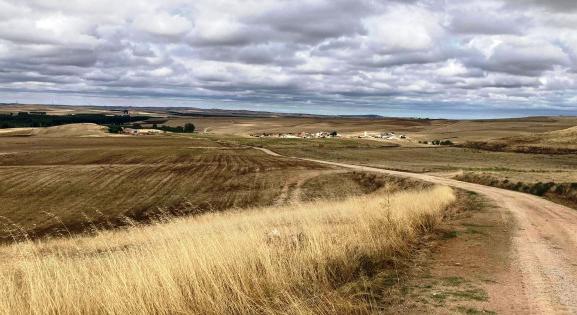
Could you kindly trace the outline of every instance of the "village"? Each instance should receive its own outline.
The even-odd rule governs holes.
[[[122,129],[121,133],[127,135],[132,135],[136,136],[145,135],[154,135],[163,134],[167,132],[162,130],[156,129],[145,129],[141,128],[139,129],[133,128],[122,128]]]
[[[321,132],[311,133],[307,132],[291,133],[263,133],[251,134],[252,137],[263,138],[273,138],[296,139],[304,139],[327,138],[335,138],[340,137],[337,131],[328,132],[322,131]]]
[[[307,132],[291,133],[261,133],[251,134],[252,137],[263,138],[272,138],[295,139],[314,139],[337,138],[345,137],[336,131],[327,132],[323,131],[314,133]],[[370,132],[366,131],[362,135],[346,136],[348,138],[372,139],[395,140],[407,139],[407,136],[403,134],[397,134],[394,132]]]
[[[407,135],[401,134],[397,135],[395,132],[391,132],[373,133],[365,131],[363,135],[357,137],[362,139],[365,138],[381,139],[386,140],[394,140],[407,139]]]

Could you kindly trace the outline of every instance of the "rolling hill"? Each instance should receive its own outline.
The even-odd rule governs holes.
[[[535,133],[530,135],[509,137],[486,141],[469,142],[464,146],[493,151],[507,151],[525,153],[556,154],[568,154],[577,153],[577,126],[571,128],[541,133]]]

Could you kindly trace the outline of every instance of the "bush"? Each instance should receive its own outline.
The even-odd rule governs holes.
[[[554,185],[554,183],[545,183],[539,182],[532,187],[531,192],[532,193],[539,196],[543,196],[545,193],[549,192]]]
[[[442,145],[446,146],[450,145],[454,145],[454,143],[452,141],[448,140],[433,140],[431,143],[431,144],[436,145]],[[424,142],[425,144],[428,142]]]
[[[169,132],[178,133],[193,133],[195,128],[193,124],[186,124],[184,127],[182,126],[173,127],[169,126],[163,125],[162,126],[157,128],[157,129]],[[186,125],[191,125],[189,126],[188,126],[188,130]]]
[[[191,123],[186,123],[183,128],[184,132],[189,133],[193,133],[195,130],[195,125]]]
[[[109,133],[113,133],[117,134],[122,132],[123,128],[121,126],[115,125],[110,125],[112,126],[108,126],[108,131]]]

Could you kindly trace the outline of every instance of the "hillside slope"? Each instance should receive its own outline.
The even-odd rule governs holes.
[[[105,126],[103,126],[91,123],[82,123],[78,124],[71,124],[59,126],[50,127],[46,128],[40,128],[36,129],[33,133],[35,135],[47,137],[47,136],[64,137],[68,137],[72,136],[81,137],[105,136],[109,135]]]
[[[577,153],[577,126],[570,128],[554,131],[542,133],[535,133],[530,135],[510,137],[481,142],[468,142],[465,146],[473,148],[495,151],[509,151],[525,153],[561,154]]]
[[[78,124],[71,124],[41,128],[14,128],[0,129],[0,136],[28,136],[51,137],[99,137],[110,136],[105,126],[103,126],[91,123],[80,123]]]

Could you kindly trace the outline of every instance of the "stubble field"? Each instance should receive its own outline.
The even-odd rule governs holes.
[[[0,218],[3,241],[38,236],[73,233],[98,228],[130,224],[131,220],[146,221],[159,215],[183,215],[237,208],[278,205],[316,199],[327,199],[337,196],[359,195],[374,191],[384,186],[384,182],[366,175],[349,173],[315,163],[270,156],[249,147],[232,146],[218,138],[171,136],[157,137],[0,137]],[[333,178],[338,175],[339,181],[326,185],[318,184],[329,182],[323,178]]]

